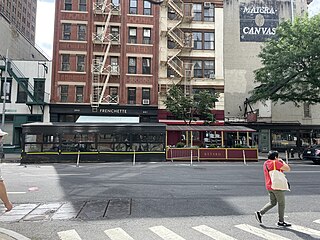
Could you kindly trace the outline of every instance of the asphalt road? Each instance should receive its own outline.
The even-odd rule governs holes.
[[[286,220],[297,225],[289,230],[278,229],[274,224],[277,219],[276,208],[263,217],[265,226],[259,226],[253,217],[253,212],[260,209],[268,200],[263,181],[262,161],[245,165],[241,162],[231,163],[194,163],[193,167],[186,163],[147,163],[139,164],[121,163],[81,164],[79,168],[72,164],[29,165],[9,164],[3,163],[1,167],[6,183],[10,198],[16,206],[12,213],[0,215],[1,227],[17,232],[31,239],[91,239],[133,240],[144,239],[174,239],[178,240],[203,239],[259,239],[263,238],[268,239],[320,239],[320,218],[319,203],[320,165],[315,165],[310,162],[292,161],[292,172],[287,174],[293,190],[287,193]],[[208,231],[215,234],[215,238],[207,236]],[[218,233],[227,234],[228,238]],[[124,230],[128,234],[122,236]]]

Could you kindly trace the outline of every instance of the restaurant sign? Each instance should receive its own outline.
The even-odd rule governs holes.
[[[240,42],[262,42],[271,37],[275,35],[275,30],[279,23],[279,19],[278,10],[275,4],[270,2],[269,3],[257,4],[258,3],[254,2],[249,3],[240,3]]]

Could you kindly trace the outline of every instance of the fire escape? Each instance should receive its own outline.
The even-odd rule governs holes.
[[[109,25],[110,21],[112,15],[120,15],[120,6],[110,3],[106,0],[94,2],[93,11],[95,15],[102,15],[104,20],[104,25],[101,30],[93,33],[93,49],[95,49],[95,46],[99,46],[103,49],[104,55],[100,58],[92,57],[92,80],[91,103],[92,111],[96,113],[101,103],[102,104],[118,104],[119,101],[118,96],[112,96],[106,94],[107,85],[111,75],[119,73],[119,67],[114,65],[108,65],[106,64],[108,57],[109,52],[112,44],[120,44],[120,37],[119,33],[110,33],[109,29]]]
[[[182,54],[187,51],[191,51],[193,47],[192,33],[184,31],[183,24],[189,24],[193,19],[193,14],[192,3],[185,3],[181,0],[168,0],[167,4],[170,12],[174,14],[176,23],[172,27],[168,27],[167,36],[171,41],[175,43],[175,51],[173,55],[168,57],[167,62],[167,66],[172,69],[176,76],[181,79],[177,83],[184,86],[185,95],[190,95],[192,90],[191,80],[193,76],[193,64],[184,62],[181,58]]]

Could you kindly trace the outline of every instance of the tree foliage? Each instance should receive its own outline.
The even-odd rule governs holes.
[[[255,71],[255,82],[261,84],[249,93],[251,93],[250,101],[254,102],[261,101],[263,102],[269,99],[275,102],[293,102],[297,105],[302,102],[307,102],[311,104],[320,103],[320,14],[311,18],[307,16],[296,18],[293,23],[289,21],[282,22],[276,30],[276,37],[271,39],[264,44],[258,56],[261,58],[263,67]]]
[[[212,93],[206,90],[200,91],[192,97],[186,96],[180,86],[174,84],[169,90],[166,95],[166,100],[163,101],[167,109],[175,118],[180,120],[184,120],[186,124],[190,124],[194,120],[203,120],[207,122],[215,121],[214,115],[211,114],[211,110],[214,106],[214,105],[218,100],[218,93]]]

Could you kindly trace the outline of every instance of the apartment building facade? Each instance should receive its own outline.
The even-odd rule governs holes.
[[[56,1],[55,25],[53,55],[53,68],[51,106],[50,105],[51,122],[75,122],[80,115],[119,117],[119,123],[123,118],[138,117],[140,122],[156,122],[158,105],[159,26],[159,5],[154,5],[147,1],[135,0],[128,1],[110,0],[93,2],[84,0],[66,1]]]
[[[2,97],[0,104],[1,124],[1,129],[9,134],[4,139],[4,148],[5,152],[21,152],[22,129],[21,125],[25,123],[38,122],[49,122],[49,108],[51,80],[51,62],[42,60],[36,61],[12,60],[8,58],[7,60],[3,59],[0,59],[1,96],[5,95],[5,102]]]
[[[223,23],[224,19],[223,10],[223,0],[200,1],[182,0],[168,0],[163,3],[160,12],[160,54],[159,77],[159,119],[166,119],[170,117],[163,104],[162,104],[168,90],[174,84],[179,84],[183,86],[185,96],[191,96],[195,93],[203,90],[207,90],[211,92],[219,93],[219,100],[212,111],[214,113],[217,120],[224,120],[224,76],[223,53]]]
[[[281,22],[287,20],[292,20],[296,17],[307,13],[308,4],[312,1],[301,0],[293,1],[286,0],[268,1],[259,1],[245,0],[237,1],[231,0],[225,1],[224,10],[224,55],[225,77],[225,120],[226,124],[235,125],[243,125],[251,127],[257,130],[253,137],[253,142],[258,145],[260,151],[267,151],[270,149],[287,150],[298,146],[311,144],[314,140],[320,143],[320,117],[319,105],[310,105],[304,102],[298,107],[291,103],[284,104],[267,101],[266,104],[260,103],[253,104],[247,101],[251,95],[248,93],[258,85],[254,81],[254,71],[262,66],[258,55],[265,40],[274,35],[274,28]]]
[[[20,33],[34,45],[35,43],[36,18],[37,8],[37,0],[0,0],[0,13],[9,21],[12,28]]]
[[[170,118],[170,114],[166,111],[163,102],[165,94],[173,83],[183,85],[186,94],[191,94],[204,89],[220,93],[219,101],[214,111],[218,119],[223,120],[224,99],[223,52],[223,2],[219,0],[212,1],[192,1],[170,0],[157,4],[144,0],[119,1],[119,0],[97,1],[91,4],[85,0],[56,2],[56,10],[54,44],[51,110],[51,121],[66,121],[75,122],[80,115],[104,116],[132,116],[139,117],[139,122],[156,122],[160,119]]]

